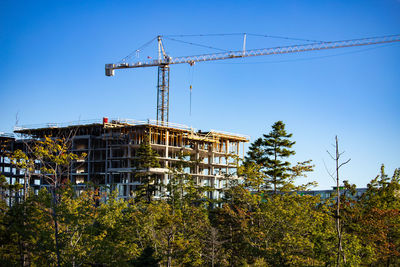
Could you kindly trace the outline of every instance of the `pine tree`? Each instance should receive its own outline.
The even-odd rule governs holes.
[[[285,129],[285,124],[281,121],[276,121],[272,127],[272,131],[268,134],[264,134],[263,138],[259,138],[250,146],[246,162],[252,162],[261,165],[263,173],[266,175],[264,187],[266,188],[272,185],[274,194],[290,180],[292,171],[291,164],[284,160],[295,153],[295,151],[291,149],[295,142],[290,140],[293,134],[288,134]]]
[[[249,150],[247,154],[248,156],[245,157],[246,162],[251,163],[249,162],[257,164],[264,165],[266,161],[266,159],[263,146],[264,142],[265,141],[261,138],[258,138],[250,145]]]
[[[136,165],[137,170],[135,175],[140,181],[143,185],[139,188],[138,197],[140,199],[144,197],[147,202],[151,202],[152,196],[157,189],[156,187],[157,179],[157,175],[150,172],[150,168],[156,168],[160,166],[158,159],[158,154],[151,148],[150,139],[150,134],[145,139],[140,146],[138,150],[138,155],[137,153],[138,159]]]
[[[286,180],[290,177],[290,163],[283,160],[290,156],[295,154],[295,151],[289,149],[296,143],[289,140],[292,136],[292,134],[288,134],[285,129],[285,124],[281,121],[277,121],[272,127],[273,130],[267,135],[263,134],[264,140],[265,153],[267,157],[266,166],[267,169],[266,174],[268,175],[273,186],[274,194],[280,186],[284,185]]]

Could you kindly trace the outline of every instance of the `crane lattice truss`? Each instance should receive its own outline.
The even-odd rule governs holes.
[[[169,65],[186,63],[192,65],[197,62],[201,62],[219,60],[271,55],[323,50],[341,48],[391,43],[400,41],[400,34],[395,35],[357,39],[311,43],[309,44],[304,44],[278,47],[255,49],[246,50],[244,44],[243,50],[188,56],[172,57],[166,54],[162,42],[162,37],[158,35],[158,59],[141,61],[130,63],[124,62],[116,64],[105,64],[106,76],[114,76],[115,69],[123,69],[145,67],[158,67],[157,100],[157,121],[162,124],[169,121]]]

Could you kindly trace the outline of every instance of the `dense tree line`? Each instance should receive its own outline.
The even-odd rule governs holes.
[[[212,188],[195,186],[189,174],[183,172],[185,162],[172,169],[169,184],[164,186],[162,198],[154,198],[154,193],[159,185],[151,173],[139,172],[143,185],[132,199],[125,201],[117,198],[117,192],[109,193],[101,188],[91,185],[78,195],[68,181],[58,181],[56,175],[50,175],[54,186],[42,190],[36,195],[27,190],[23,200],[10,207],[3,198],[0,204],[0,266],[242,266],[336,266],[336,248],[337,238],[335,226],[335,196],[323,201],[317,196],[296,194],[296,190],[304,190],[308,185],[296,186],[294,180],[312,170],[311,161],[306,161],[291,165],[286,159],[293,154],[291,135],[286,133],[284,123],[278,122],[273,125],[271,132],[253,143],[245,160],[238,168],[238,174],[243,178],[243,182],[232,182],[223,190],[224,196],[221,201],[207,199],[205,193]],[[368,190],[361,196],[355,196],[355,186],[345,182],[341,202],[341,219],[344,266],[400,266],[400,171],[396,170],[390,178],[382,167],[380,174],[368,184]],[[48,138],[36,146],[32,154],[54,163],[46,166],[46,173],[56,173],[55,166],[60,169],[78,157],[67,152],[62,141]],[[138,166],[144,169],[158,165],[155,154],[146,141],[140,148]],[[31,166],[27,157],[14,154],[21,167],[29,174]],[[18,190],[25,185],[10,187],[3,177],[0,185],[3,190]]]

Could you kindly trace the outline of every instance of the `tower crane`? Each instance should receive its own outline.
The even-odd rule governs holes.
[[[186,63],[192,65],[198,62],[221,60],[269,55],[284,54],[332,49],[360,46],[383,44],[386,43],[400,42],[400,34],[376,37],[357,39],[333,41],[316,42],[305,44],[246,50],[246,36],[244,33],[244,38],[243,49],[239,51],[232,51],[215,53],[189,56],[172,57],[165,52],[162,40],[162,36],[157,36],[158,48],[158,59],[139,61],[132,63],[125,62],[105,65],[105,72],[106,76],[114,76],[115,70],[122,69],[148,67],[158,67],[157,100],[157,123],[163,124],[169,120],[169,89],[170,65]]]

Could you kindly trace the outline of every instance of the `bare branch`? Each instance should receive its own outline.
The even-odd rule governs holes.
[[[332,156],[332,155],[327,149],[326,151],[333,160],[336,160],[336,158]]]
[[[330,177],[331,177],[334,182],[335,182],[335,176],[334,178],[333,173],[331,173],[328,169],[324,160],[322,159],[325,169]]]
[[[348,159],[347,161],[340,164],[338,168],[339,170],[340,168],[341,167],[346,164],[350,162],[351,159]]]

